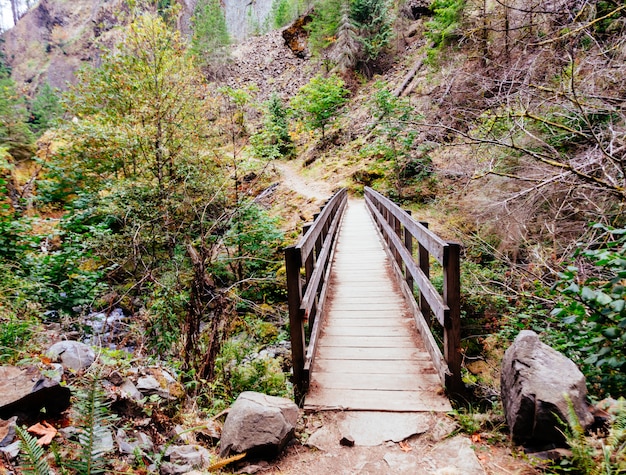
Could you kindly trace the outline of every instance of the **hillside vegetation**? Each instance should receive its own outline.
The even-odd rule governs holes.
[[[225,408],[241,391],[248,389],[291,396],[282,248],[293,241],[318,204],[279,185],[276,161],[292,161],[307,175],[358,194],[371,185],[409,209],[446,238],[463,243],[463,351],[468,400],[477,405],[497,405],[499,351],[522,329],[532,329],[582,367],[593,399],[623,396],[626,388],[626,42],[626,6],[617,1],[537,0],[485,1],[435,0],[428,6],[417,0],[322,0],[309,6],[296,0],[275,0],[273,26],[290,25],[290,38],[305,39],[288,50],[278,32],[231,46],[218,2],[198,1],[186,36],[178,27],[185,10],[173,2],[121,2],[100,15],[99,29],[77,28],[87,36],[64,37],[64,19],[49,20],[49,32],[29,63],[18,35],[10,32],[0,66],[0,362],[14,364],[37,360],[52,329],[84,336],[86,314],[122,308],[128,319],[128,331],[112,343],[103,365],[116,366],[127,357],[158,362],[174,370],[186,389],[185,402],[211,415]],[[59,64],[84,65],[61,92]],[[184,404],[162,410],[174,419],[184,413]],[[37,8],[20,20],[33,25]]]

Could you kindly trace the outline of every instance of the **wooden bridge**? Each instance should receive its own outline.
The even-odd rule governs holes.
[[[330,199],[312,223],[305,226],[303,236],[297,244],[285,250],[294,382],[297,398],[309,410],[340,409],[410,412],[417,411],[449,411],[451,406],[444,392],[453,394],[461,392],[459,244],[445,242],[388,199],[371,189],[365,188],[365,200],[348,200],[346,190],[341,190]],[[443,280],[442,294],[431,282],[431,259]],[[439,325],[438,331],[431,331],[431,325]]]

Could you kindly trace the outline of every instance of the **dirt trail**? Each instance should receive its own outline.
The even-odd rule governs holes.
[[[313,199],[323,201],[329,198],[332,194],[332,186],[328,182],[309,177],[304,176],[302,170],[299,166],[299,162],[293,162],[277,161],[273,164],[280,172],[282,176],[282,184],[286,187],[309,199]]]

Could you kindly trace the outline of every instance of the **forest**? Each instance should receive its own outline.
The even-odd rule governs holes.
[[[304,196],[275,187],[281,178],[276,164],[301,167],[301,173],[360,197],[364,186],[374,187],[428,222],[444,237],[462,243],[462,310],[465,399],[455,402],[455,415],[468,432],[500,430],[483,427],[475,412],[498,414],[498,366],[504,350],[522,328],[536,331],[544,342],[571,358],[584,373],[592,402],[623,398],[626,382],[626,5],[616,0],[511,0],[434,0],[428,5],[416,0],[274,0],[269,18],[256,28],[259,36],[305,19],[307,61],[296,93],[291,93],[283,76],[258,86],[232,72],[234,45],[218,0],[198,0],[185,33],[179,26],[183,7],[172,0],[116,2],[114,34],[100,45],[98,61],[85,62],[66,89],[53,88],[40,73],[30,84],[15,82],[11,52],[5,49],[0,59],[0,361],[4,365],[45,364],[44,352],[49,341],[67,334],[98,345],[99,367],[89,375],[72,375],[74,387],[94,385],[89,378],[139,365],[160,365],[172,372],[183,389],[177,401],[146,400],[143,411],[177,421],[193,410],[210,418],[224,410],[243,390],[292,397],[283,249],[294,242],[317,209]],[[624,473],[626,411],[610,430],[613,438],[599,449],[575,430],[567,435],[574,452],[558,466],[543,467],[545,473]],[[66,473],[99,473],[64,462],[59,454],[54,463]],[[57,31],[48,48],[69,48],[71,41]],[[122,473],[143,473],[136,461],[115,468]],[[104,314],[106,331],[98,334],[92,321]],[[15,24],[26,10],[11,0]],[[74,451],[69,458],[82,463],[93,457]],[[124,314],[119,321],[107,323],[113,311]]]

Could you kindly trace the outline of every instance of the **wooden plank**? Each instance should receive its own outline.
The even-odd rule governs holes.
[[[382,336],[403,336],[407,334],[406,328],[403,326],[353,326],[333,325],[327,327],[323,332],[324,337],[327,338],[331,336]]]
[[[312,380],[311,385],[317,385],[324,390],[329,389],[377,390],[410,391],[426,391],[441,392],[443,388],[437,374],[393,374],[389,375],[383,374],[370,374],[366,372],[364,373],[317,373]]]
[[[373,360],[409,360],[413,359],[418,360],[430,360],[430,355],[424,351],[420,351],[416,348],[341,348],[330,346],[326,346],[323,338],[319,343],[319,355],[323,355],[324,358],[329,359]]]
[[[428,411],[439,412],[447,412],[452,410],[450,403],[446,398],[439,394],[435,394],[431,391],[391,391],[326,389],[319,392],[311,390],[305,401],[304,407],[306,411],[325,410],[369,410],[403,412],[424,412]]]
[[[318,357],[315,361],[315,371],[312,373],[313,379],[319,374],[324,373],[338,373],[343,374],[368,372],[368,374],[409,374],[413,375],[428,374],[436,374],[436,372],[429,363],[428,361],[410,360],[399,362],[395,360],[371,360],[367,361],[361,360],[343,360],[329,359]]]
[[[409,336],[399,336],[395,335],[389,336],[360,336],[354,335],[344,336],[330,335],[324,332],[324,346],[329,346],[351,348],[357,347],[364,348],[415,348],[415,344],[414,339]]]

